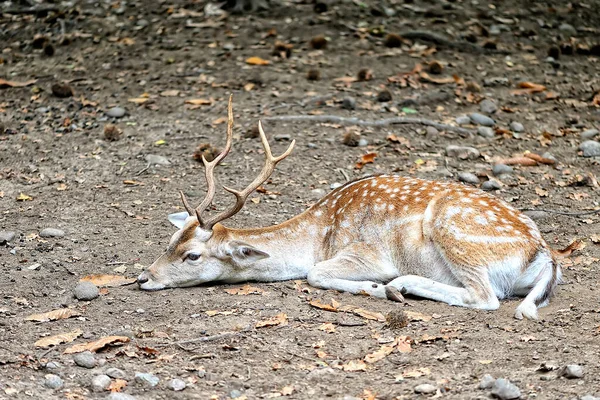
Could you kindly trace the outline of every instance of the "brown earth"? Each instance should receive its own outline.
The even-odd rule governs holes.
[[[555,156],[556,165],[516,166],[514,175],[503,176],[497,195],[519,208],[585,211],[598,207],[598,158],[582,157],[580,132],[599,126],[600,110],[592,98],[600,86],[598,58],[582,47],[573,55],[562,54],[554,63],[546,60],[550,48],[567,42],[590,47],[598,43],[599,1],[570,6],[561,2],[481,2],[329,3],[327,13],[316,14],[312,4],[300,2],[275,4],[270,11],[223,17],[203,16],[204,2],[174,0],[170,2],[74,2],[77,6],[43,14],[4,14],[0,20],[0,77],[35,84],[0,89],[0,117],[6,130],[0,137],[0,230],[16,231],[18,236],[0,249],[0,398],[105,398],[107,394],[90,392],[91,378],[114,366],[126,371],[126,392],[142,399],[177,398],[291,398],[416,398],[414,386],[431,382],[443,398],[489,398],[491,391],[477,389],[484,374],[507,378],[521,389],[521,398],[559,399],[600,393],[598,267],[598,215],[567,216],[543,213],[535,218],[549,244],[559,249],[578,237],[587,245],[564,263],[564,282],[537,322],[512,319],[518,300],[505,301],[497,312],[476,311],[413,298],[402,304],[311,288],[304,282],[254,283],[263,294],[234,295],[224,291],[241,285],[220,285],[142,293],[135,285],[108,288],[93,302],[77,302],[71,293],[80,278],[92,274],[116,274],[135,277],[163,251],[173,230],[165,215],[182,209],[176,190],[183,189],[195,203],[204,195],[203,168],[191,157],[198,143],[223,144],[227,95],[233,92],[236,119],[234,152],[218,172],[223,183],[237,188],[252,179],[263,160],[258,139],[244,137],[258,119],[276,115],[327,114],[373,120],[405,115],[455,125],[454,118],[479,110],[481,99],[493,99],[501,109],[493,116],[498,129],[493,139],[426,130],[418,124],[366,127],[313,122],[264,122],[276,154],[285,149],[291,136],[298,146],[264,187],[272,193],[256,194],[231,226],[262,226],[281,222],[305,209],[318,197],[314,189],[330,190],[330,184],[381,172],[455,181],[459,172],[474,172],[487,181],[494,160],[530,152]],[[65,343],[47,350],[33,346],[39,338],[81,329],[84,334],[73,343],[82,343],[117,333],[133,337],[130,343],[97,352],[98,366],[90,370],[75,365]],[[385,315],[399,309],[434,318],[399,328],[352,313],[326,311],[308,305],[314,298]],[[443,33],[461,43],[459,47],[402,39],[399,48],[384,47],[385,33],[411,30]],[[395,338],[412,340],[412,352],[395,351],[359,372],[347,369]],[[576,363],[584,368],[583,378],[570,380],[537,369],[543,363],[559,366]],[[27,316],[63,307],[78,311],[79,317],[41,323],[24,320]],[[401,75],[437,59],[444,70],[432,79],[457,78],[434,84],[427,76]],[[473,161],[444,156],[448,144],[475,146],[482,155]],[[157,388],[145,388],[133,380],[135,372],[150,372],[161,378]],[[478,46],[494,41],[500,51],[475,52],[460,39],[471,34]],[[517,84],[526,81],[546,86],[541,93],[515,95]],[[350,130],[369,141],[368,147],[348,147],[341,139]],[[106,141],[102,130],[110,121],[124,131],[119,141]],[[66,80],[75,96],[62,98],[52,94],[51,85]],[[272,55],[275,39],[294,45],[289,58]],[[60,375],[65,387],[53,391],[42,384],[47,373]],[[285,313],[287,324],[255,328],[257,322]],[[353,77],[363,68],[372,70],[373,80],[349,82],[335,78]],[[328,39],[327,49],[311,50],[308,42],[319,33]],[[65,237],[41,238],[37,234],[48,226],[66,231]],[[375,162],[357,170],[354,165],[367,152],[377,152]],[[166,385],[174,377],[189,384],[183,392],[172,392]],[[233,331],[238,333],[204,342],[174,343]],[[124,118],[109,118],[105,112],[115,105],[127,108]],[[171,165],[148,165],[148,154],[165,156]],[[379,103],[376,96],[384,87],[391,92],[392,102]],[[508,128],[510,121],[522,122],[526,131],[514,135]],[[344,97],[356,98],[356,110],[341,108]],[[269,65],[247,65],[249,56],[269,60]],[[507,78],[507,84],[483,85],[491,77]],[[221,192],[215,207],[220,210],[231,199]],[[320,81],[306,80],[309,69],[319,69]],[[189,99],[206,99],[206,105],[184,104]],[[402,100],[421,96],[418,103]],[[397,12],[387,17],[385,6]]]

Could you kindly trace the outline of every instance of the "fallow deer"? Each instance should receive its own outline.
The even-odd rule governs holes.
[[[223,187],[237,198],[235,204],[209,219],[204,213],[213,201],[216,188],[214,169],[229,153],[232,143],[233,115],[230,97],[228,109],[227,141],[224,149],[211,163],[204,159],[207,193],[202,203],[195,209],[190,206],[184,194],[180,192],[186,211],[169,215],[169,220],[179,229],[171,238],[167,251],[137,278],[140,289],[147,290],[192,286],[207,282],[277,281],[306,278],[311,286],[399,301],[407,294],[460,306],[486,310],[499,309],[499,299],[515,296],[526,297],[516,309],[515,318],[537,319],[537,307],[546,305],[561,277],[561,270],[556,258],[558,254],[549,248],[532,220],[503,201],[480,190],[456,183],[383,175],[360,178],[334,190],[299,215],[276,226],[250,229],[232,229],[219,223],[240,211],[249,195],[270,177],[276,165],[291,153],[295,142],[280,156],[274,157],[260,122],[258,127],[266,158],[262,171],[243,191]]]

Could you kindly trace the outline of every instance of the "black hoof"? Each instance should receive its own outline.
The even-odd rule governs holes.
[[[387,299],[392,301],[399,302],[404,302],[404,298],[401,293],[401,292],[396,289],[396,288],[388,286],[385,286],[385,291]]]

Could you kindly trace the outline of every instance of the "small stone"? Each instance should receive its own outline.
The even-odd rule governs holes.
[[[51,90],[53,94],[53,95],[59,98],[67,98],[73,96],[73,90],[68,84],[64,83],[55,83],[51,86]]]
[[[392,96],[390,91],[386,89],[384,89],[378,93],[376,98],[378,102],[388,102],[392,100]]]
[[[401,46],[402,44],[402,38],[397,34],[393,33],[389,33],[385,38],[384,42],[384,46],[385,46],[389,48],[396,48]]]
[[[414,387],[414,391],[417,393],[426,394],[431,394],[436,392],[437,391],[437,387],[431,384],[425,383],[427,384],[421,384]]]
[[[577,33],[577,32],[576,28],[571,25],[567,23],[563,23],[559,26],[559,30],[569,35],[576,35]]]
[[[53,374],[47,374],[46,376],[45,374],[44,386],[51,389],[57,389],[61,388],[64,384],[63,380],[57,375]]]
[[[369,143],[367,139],[365,138],[361,138],[358,143],[359,148],[360,147],[363,147],[368,146]]]
[[[472,122],[478,125],[488,126],[492,126],[495,125],[495,121],[491,118],[479,113],[473,113],[469,115],[469,117]]]
[[[126,375],[124,371],[118,368],[112,367],[108,368],[105,372],[105,374],[111,378],[118,379],[125,379]]]
[[[157,386],[159,382],[159,378],[154,375],[150,373],[146,373],[136,372],[135,375],[135,382],[146,386],[153,387]]]
[[[323,368],[316,368],[309,372],[307,376],[308,380],[316,381],[325,380],[333,378],[336,374],[336,371],[334,370],[330,367],[327,367]]]
[[[147,154],[149,155],[146,155],[145,159],[148,164],[157,165],[169,165],[171,164],[169,160],[165,157],[160,155],[151,154]]]
[[[463,160],[470,159],[476,159],[480,156],[480,152],[475,148],[467,146],[448,145],[445,150],[447,156],[452,157],[458,158]]]
[[[496,379],[489,374],[485,374],[487,375],[484,375],[480,382],[478,386],[479,389],[491,389],[494,385]]]
[[[479,179],[475,174],[467,172],[459,172],[458,177],[459,181],[472,184],[479,184]]]
[[[519,132],[523,132],[525,130],[524,126],[520,123],[515,121],[513,121],[509,124],[509,129],[510,127],[511,131],[519,133]]]
[[[466,125],[471,124],[471,119],[467,116],[460,116],[456,118],[455,121],[458,125]]]
[[[80,281],[73,290],[73,294],[76,299],[83,301],[90,301],[98,297],[99,297],[99,289],[94,283],[87,281]]]
[[[481,185],[481,189],[485,191],[493,191],[501,189],[501,187],[500,183],[495,180],[490,180],[483,182],[483,184]]]
[[[91,387],[93,392],[101,392],[107,390],[111,383],[111,379],[108,375],[100,374],[102,375],[97,375],[92,378]]]
[[[494,138],[495,136],[495,132],[491,127],[485,126],[479,126],[477,129],[477,131],[478,135],[487,138]]]
[[[491,77],[489,78],[485,78],[483,82],[485,87],[486,86],[490,87],[501,86],[508,86],[509,84],[509,80],[508,78],[500,77]]]
[[[580,133],[580,135],[582,139],[588,140],[592,139],[597,136],[600,132],[598,129],[589,129],[584,131]]]
[[[230,391],[229,396],[232,400],[233,399],[241,397],[244,394],[239,390],[235,389]]]
[[[122,107],[120,107],[116,106],[118,107],[113,107],[109,109],[106,113],[109,117],[117,118],[121,118],[122,117],[126,114],[126,110]]]
[[[186,388],[186,384],[183,380],[179,379],[173,379],[168,383],[167,387],[172,390],[175,391],[181,391],[185,389]]]
[[[600,142],[595,141],[591,140],[587,140],[582,143],[579,147],[580,151],[581,149],[584,157],[599,157],[600,155]]]
[[[341,108],[349,110],[354,110],[356,107],[356,99],[352,97],[347,97],[342,100]]]
[[[481,113],[489,114],[493,114],[497,112],[498,108],[497,104],[494,101],[487,99],[482,100],[479,105]]]
[[[558,162],[558,161],[554,155],[552,153],[548,152],[544,152],[541,157],[554,161],[555,163]]]
[[[492,167],[492,171],[495,176],[498,176],[507,174],[511,174],[514,172],[514,168],[508,165],[502,164],[496,164]]]
[[[45,368],[49,370],[55,370],[60,368],[62,366],[57,362],[54,361],[50,361],[45,364]]]
[[[0,245],[10,242],[15,238],[16,234],[15,232],[11,231],[0,231]]]
[[[579,365],[571,364],[573,365],[567,365],[561,368],[558,373],[558,376],[562,376],[568,379],[578,379],[583,377],[583,368]]]
[[[435,128],[431,126],[428,126],[426,129],[426,138],[431,139],[432,139],[438,136],[439,135],[439,131]]]
[[[107,398],[107,400],[135,400],[137,399],[133,396],[125,393],[116,392],[112,392]]]
[[[90,369],[94,368],[97,364],[97,361],[94,355],[89,351],[85,351],[85,352],[75,354],[73,357],[74,363],[81,367],[82,367]]]
[[[274,140],[277,141],[289,141],[292,139],[290,134],[278,134],[274,136]]]
[[[343,186],[343,184],[338,182],[335,182],[330,185],[330,189],[334,190],[335,189],[339,188],[339,187]]]
[[[516,399],[520,397],[521,393],[519,388],[508,380],[503,378],[498,378],[495,382],[492,389],[491,395],[502,400],[507,400]]]
[[[46,238],[57,237],[61,237],[65,236],[65,232],[62,230],[54,228],[46,228],[41,231],[40,230],[39,236],[42,237]]]
[[[466,89],[468,92],[475,93],[480,93],[481,91],[481,87],[477,82],[473,81],[467,81],[466,84]]]

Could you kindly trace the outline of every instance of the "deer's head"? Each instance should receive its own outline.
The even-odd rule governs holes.
[[[236,203],[221,213],[207,219],[203,215],[214,199],[216,188],[214,169],[227,155],[231,148],[233,136],[233,123],[232,100],[230,96],[228,110],[227,142],[224,150],[210,163],[203,157],[207,187],[207,195],[200,205],[195,209],[190,206],[184,194],[180,192],[182,201],[187,211],[169,215],[169,221],[177,227],[178,231],[173,234],[166,252],[138,277],[138,284],[142,290],[158,290],[166,288],[192,286],[207,282],[222,280],[235,281],[238,271],[270,255],[248,244],[231,238],[228,230],[218,223],[231,217],[241,210],[250,194],[269,178],[277,164],[291,153],[295,143],[294,140],[284,154],[274,158],[260,122],[258,126],[261,140],[264,148],[266,161],[261,172],[243,191],[222,187],[236,197]]]

